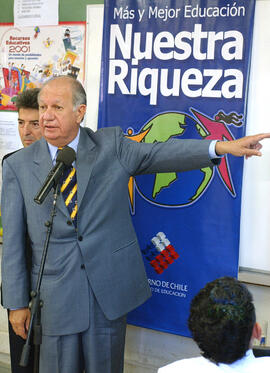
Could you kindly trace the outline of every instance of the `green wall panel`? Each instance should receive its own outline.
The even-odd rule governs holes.
[[[105,2],[102,0],[59,0],[59,21],[86,21],[86,5],[91,4],[102,4]],[[0,23],[13,22],[13,10],[14,0],[0,0]]]

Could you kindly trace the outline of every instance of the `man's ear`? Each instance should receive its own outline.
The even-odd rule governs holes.
[[[259,324],[256,322],[254,325],[252,333],[252,338],[255,339],[256,339],[260,341],[262,332],[262,330]]]
[[[80,104],[76,110],[76,111],[77,117],[76,115],[77,123],[79,124],[81,123],[83,119],[86,112],[86,105],[82,104],[81,105]]]

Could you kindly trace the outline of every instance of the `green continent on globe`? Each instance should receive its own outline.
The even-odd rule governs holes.
[[[152,119],[144,126],[143,131],[144,131],[150,128],[150,130],[144,139],[144,143],[164,142],[173,137],[181,135],[185,132],[185,128],[180,127],[185,125],[185,114],[171,112],[158,115]],[[157,173],[155,179],[154,187],[153,188],[152,197],[155,198],[160,191],[164,188],[170,187],[168,186],[177,179],[177,175],[174,171],[170,173]]]

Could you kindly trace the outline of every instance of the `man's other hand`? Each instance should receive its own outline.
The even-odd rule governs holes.
[[[30,312],[29,308],[21,308],[23,309],[14,310],[10,310],[9,315],[9,320],[11,324],[16,335],[18,335],[25,339],[27,338],[27,332],[29,327],[30,317]]]

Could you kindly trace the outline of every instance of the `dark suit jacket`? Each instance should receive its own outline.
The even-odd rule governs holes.
[[[9,337],[10,351],[11,365],[12,373],[26,373],[33,372],[34,366],[34,360],[33,349],[30,353],[27,367],[21,367],[19,364],[23,347],[25,342],[20,336],[16,335],[14,331],[10,322],[8,322]],[[26,264],[28,275],[28,285],[30,288],[31,259],[32,252],[31,249],[30,240],[27,232],[25,237],[26,257]],[[6,159],[13,154],[17,152],[15,151],[5,155],[2,160],[2,166],[5,159]],[[2,285],[1,287],[1,305],[2,303]],[[8,314],[9,316],[9,309]]]
[[[26,263],[27,269],[29,273],[29,286],[30,284],[30,274],[32,265],[31,263],[32,249],[31,251],[30,239],[26,231],[25,241],[26,253],[25,252],[26,258]],[[2,159],[2,168],[3,166],[4,160],[6,159],[20,150],[23,150],[21,149],[17,149],[19,150],[5,154],[3,158]]]

